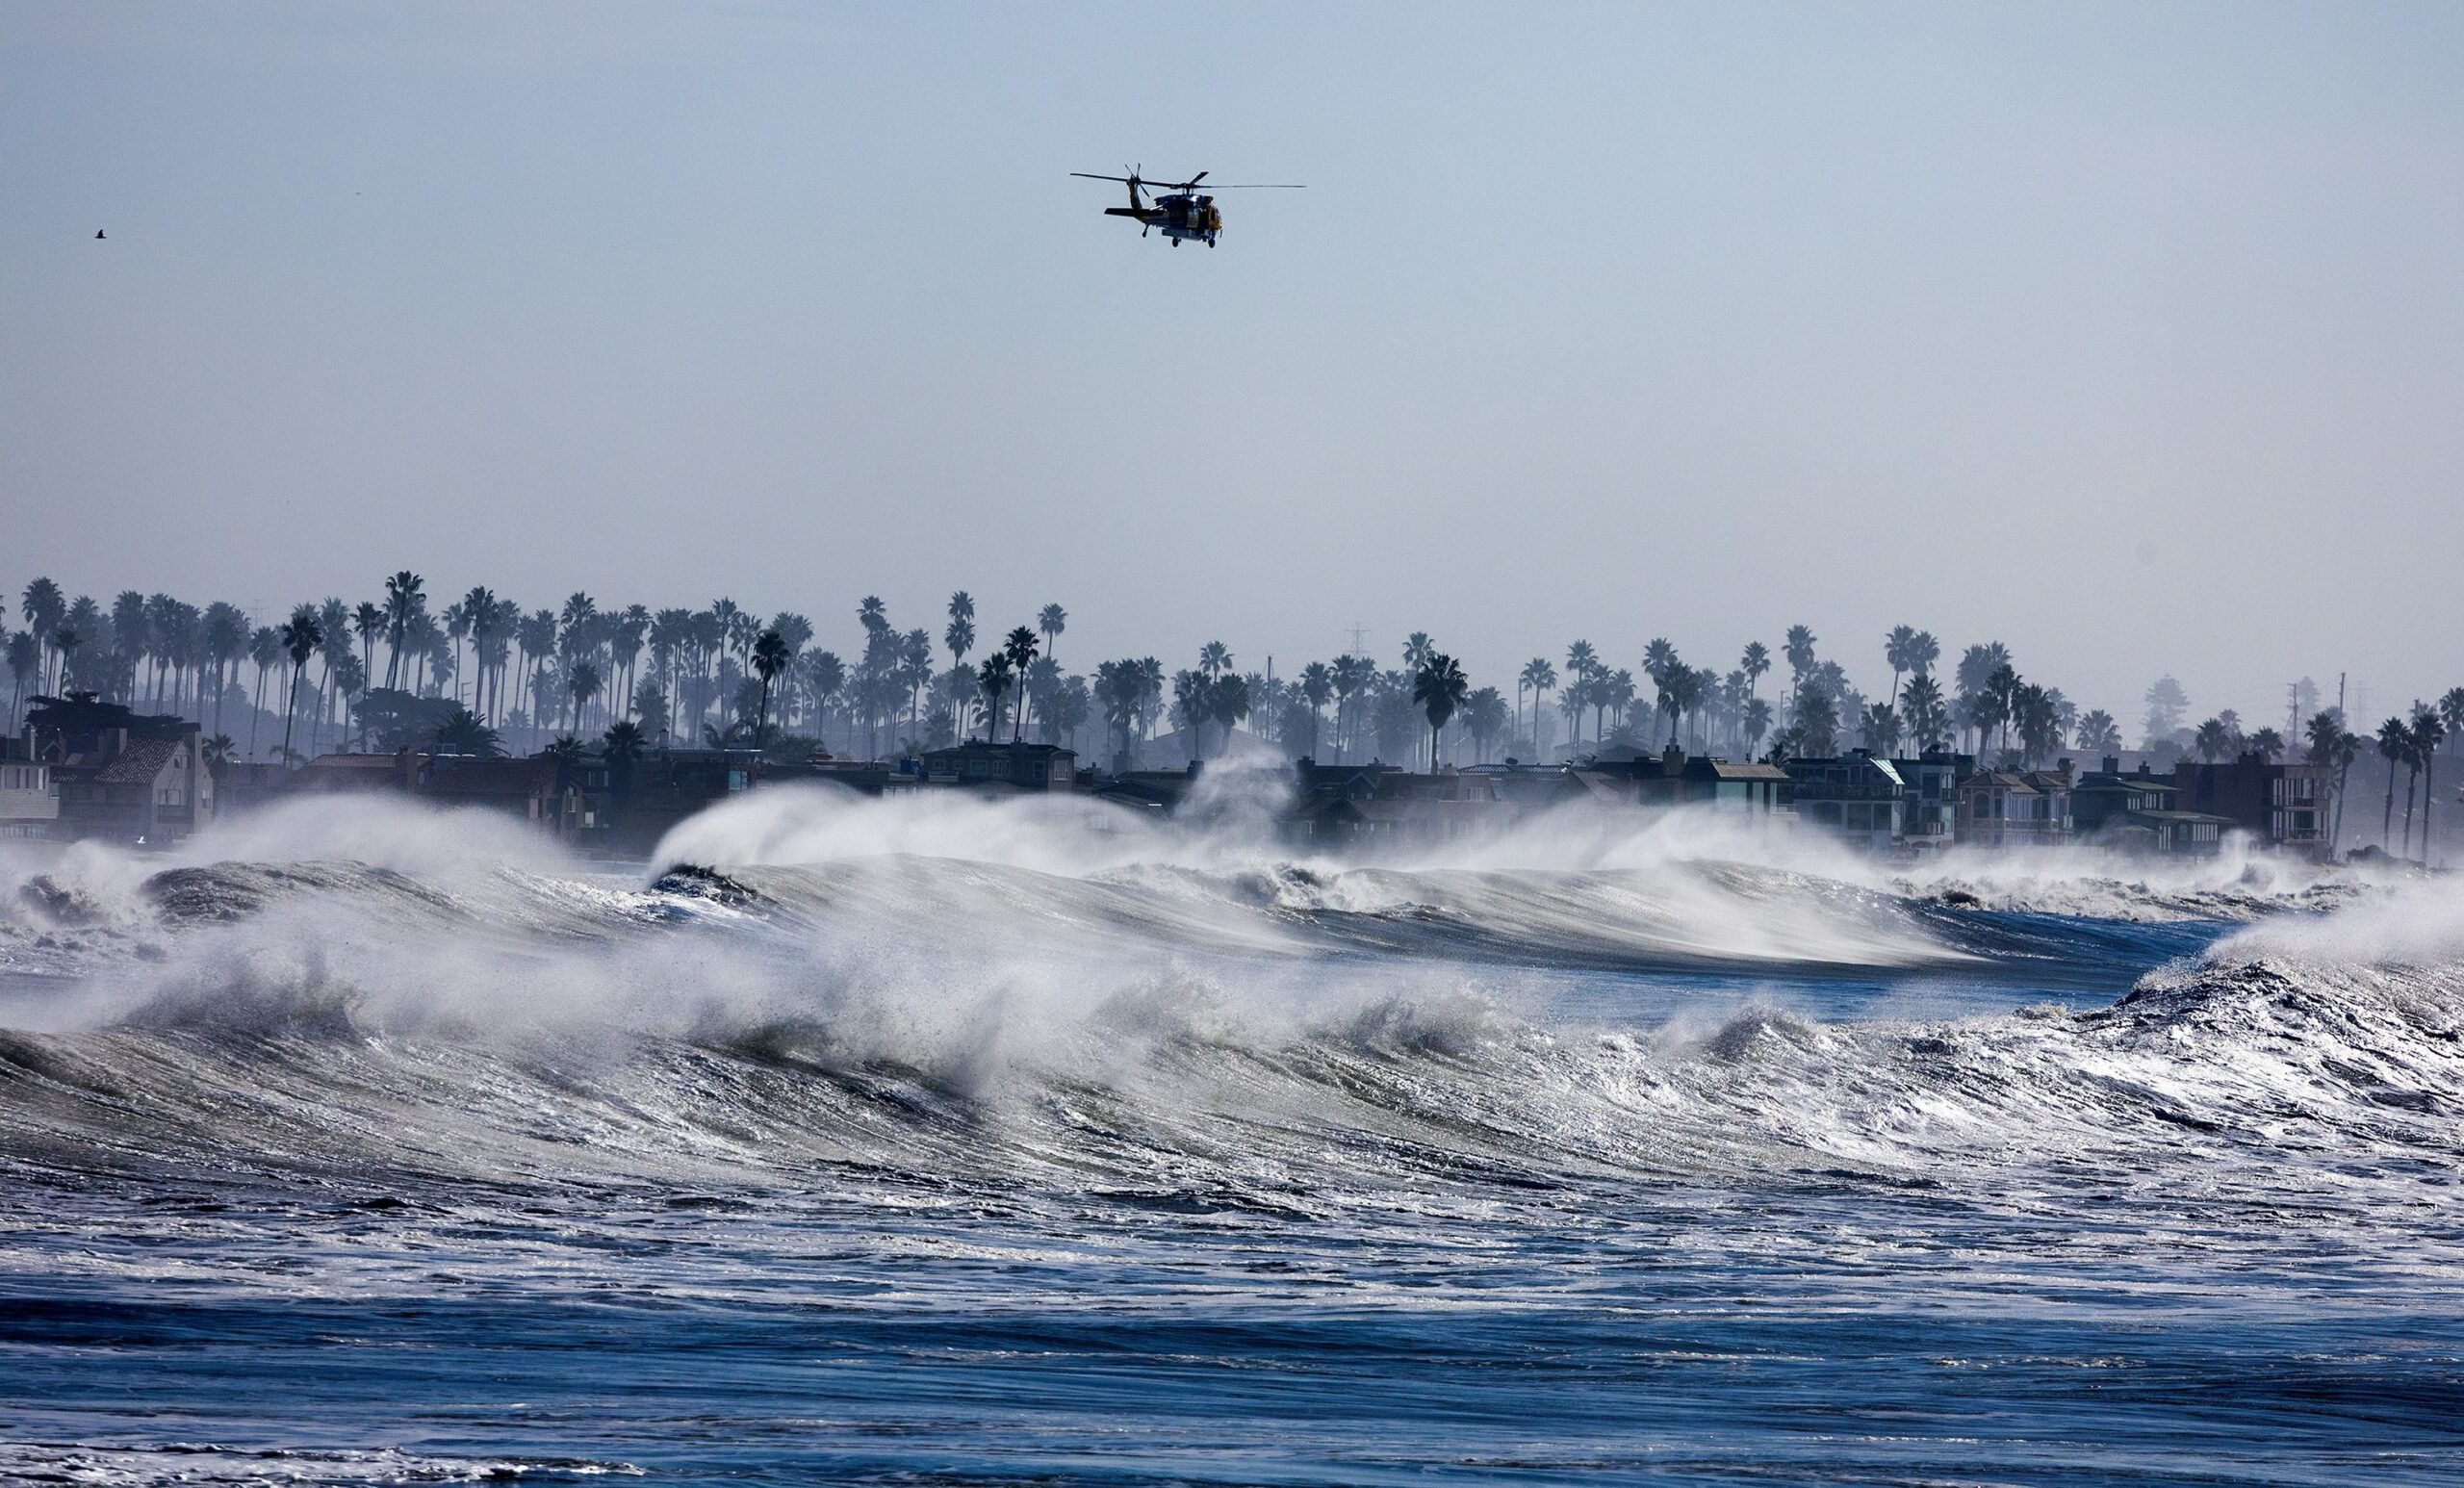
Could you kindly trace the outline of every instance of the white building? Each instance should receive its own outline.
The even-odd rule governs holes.
[[[47,763],[0,760],[0,838],[52,837],[59,813],[59,794]]]

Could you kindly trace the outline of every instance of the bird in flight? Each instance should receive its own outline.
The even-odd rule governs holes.
[[[105,234],[102,230],[98,230],[95,236],[96,240],[105,240]]]

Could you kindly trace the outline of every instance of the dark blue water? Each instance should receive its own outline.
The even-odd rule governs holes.
[[[1921,965],[1551,954],[1460,956],[1468,932],[1444,927],[1429,949],[1194,950],[1086,957],[942,946],[891,959],[853,921],[819,938],[741,905],[690,915],[683,933],[465,929],[371,947],[272,915],[170,941],[143,973],[188,1001],[0,1040],[0,1473],[32,1481],[564,1481],[622,1471],[672,1482],[2447,1483],[2464,1480],[2464,1255],[2451,987],[2434,976],[2380,1008],[2370,988],[2191,966],[2225,927],[1916,911],[1947,954]],[[449,1013],[410,1017],[385,979],[419,960],[456,988]],[[628,1013],[577,1020],[552,989],[578,977]],[[642,989],[694,987],[708,1004],[690,1017],[648,1016]]]

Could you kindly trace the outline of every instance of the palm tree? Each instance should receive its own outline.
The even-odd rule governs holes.
[[[601,756],[609,766],[611,788],[617,809],[621,812],[629,802],[633,767],[646,752],[648,742],[640,726],[629,718],[616,720],[602,735]]]
[[[2285,743],[2279,731],[2271,727],[2263,727],[2251,734],[2246,741],[2246,749],[2268,762],[2275,762],[2284,753]]]
[[[1354,654],[1339,655],[1330,668],[1333,685],[1337,696],[1338,756],[1349,760],[1358,722],[1356,701],[1373,681],[1376,670],[1371,658]]]
[[[372,602],[361,601],[352,612],[352,628],[361,643],[363,666],[372,672],[372,648],[375,637],[385,630],[387,623],[384,610]]]
[[[1212,715],[1211,681],[1201,670],[1186,669],[1174,673],[1172,680],[1173,705],[1188,741],[1192,763],[1203,758],[1203,726]]]
[[[587,727],[587,706],[602,690],[602,677],[595,663],[586,659],[574,662],[567,678],[567,689],[573,704],[571,717],[574,728]]]
[[[1334,693],[1332,673],[1325,663],[1313,660],[1303,668],[1298,682],[1299,693],[1309,704],[1311,717],[1310,728],[1310,756],[1314,758],[1317,753],[1322,709]]]
[[[572,733],[564,733],[555,738],[540,752],[542,757],[552,760],[555,766],[554,790],[560,797],[570,784],[572,773],[586,756],[586,746]]]
[[[2039,759],[2052,756],[2062,748],[2062,701],[2057,689],[2049,689],[2030,683],[2020,683],[2012,694],[2011,718],[2020,736],[2020,756],[2023,766],[2033,768]]]
[[[2387,764],[2388,782],[2382,824],[2382,845],[2393,837],[2393,788],[2397,765],[2408,758],[2412,744],[2410,731],[2400,718],[2391,717],[2382,723],[2375,736],[2375,748]]]
[[[908,692],[911,731],[920,712],[923,692],[933,680],[932,639],[928,630],[920,629],[907,632],[899,644],[897,665],[898,673]]]
[[[285,653],[279,630],[271,627],[260,627],[253,630],[248,645],[248,659],[257,672],[250,716],[250,736],[248,752],[251,757],[255,755],[258,723],[264,709],[264,694],[268,675],[280,664]]]
[[[2099,756],[2118,756],[2121,748],[2121,737],[2118,723],[2107,710],[2092,709],[2079,718],[2074,737],[2075,746],[2084,754]]]
[[[1930,631],[1918,630],[1910,642],[1906,653],[1911,671],[1915,674],[1929,676],[1940,654],[1940,644]]]
[[[767,747],[767,708],[774,681],[792,663],[794,654],[780,630],[774,627],[763,630],[757,639],[753,652],[753,665],[760,682],[760,701],[757,711],[755,738],[757,748]]]
[[[1662,683],[1665,674],[1679,659],[1677,652],[1672,643],[1664,638],[1655,638],[1647,643],[1645,651],[1645,673],[1656,683]]]
[[[142,664],[151,654],[154,648],[145,597],[140,590],[124,590],[115,598],[110,614],[111,628],[116,649],[137,664],[136,671],[142,671]],[[135,700],[136,690],[132,677],[131,701]]]
[[[1406,639],[1403,650],[1403,661],[1406,668],[1416,672],[1426,664],[1429,657],[1435,654],[1434,642],[1425,631],[1413,631]]]
[[[456,704],[439,720],[432,742],[437,754],[484,757],[500,757],[502,754],[497,731],[487,726],[480,717],[467,706]]]
[[[200,741],[199,752],[200,762],[218,774],[220,768],[232,762],[236,757],[236,745],[229,735],[218,732]]]
[[[1228,748],[1229,734],[1237,724],[1250,713],[1251,706],[1250,679],[1235,673],[1228,673],[1213,680],[1206,685],[1203,696],[1204,711],[1222,727],[1224,741]]]
[[[2002,643],[1992,642],[1966,648],[1955,671],[1956,707],[1963,729],[1975,729],[1982,734],[1989,726],[1982,721],[1992,712],[1989,703],[1981,708],[1977,706],[1985,694],[1989,679],[2000,668],[2010,663],[2010,652]],[[1980,753],[1986,747],[1984,739],[1979,737]]]
[[[383,609],[389,644],[388,688],[398,686],[400,656],[412,617],[424,607],[423,578],[418,574],[400,570],[385,581]]]
[[[1817,638],[1808,626],[1799,623],[1788,628],[1784,638],[1784,654],[1792,671],[1791,695],[1792,706],[1801,706],[1805,677],[1815,667],[1815,647]]]
[[[1234,659],[1232,654],[1221,641],[1210,641],[1202,647],[1199,655],[1198,672],[1210,680],[1231,671]]]
[[[1024,625],[1014,629],[1006,637],[1001,654],[1006,659],[1014,682],[1021,692],[1020,704],[1014,714],[1014,742],[1022,740],[1026,707],[1024,684],[1027,674],[1039,652],[1039,645],[1035,631]]]
[[[2232,752],[2233,744],[2230,730],[2220,717],[2212,717],[2199,725],[2194,735],[2194,748],[2203,761],[2213,763]]]
[[[1578,639],[1569,646],[1566,657],[1567,695],[1570,699],[1578,690],[1581,692],[1586,707],[1593,691],[1589,683],[1600,670],[1601,664],[1594,647],[1587,639]],[[1578,707],[1571,710],[1573,722],[1573,744],[1580,743],[1579,719],[1583,708]]]
[[[2329,856],[2334,854],[2339,836],[2346,791],[2346,779],[2351,762],[2358,753],[2360,741],[2345,730],[2339,712],[2323,710],[2312,717],[2305,726],[2306,757],[2311,763],[2330,767],[2337,771],[2336,797],[2330,830]]]
[[[294,757],[291,746],[294,720],[295,716],[299,680],[309,659],[317,653],[323,640],[323,634],[314,606],[304,603],[296,606],[290,619],[279,630],[281,644],[292,662],[294,671],[286,712],[286,725],[283,750],[286,760]]]
[[[318,615],[321,636],[319,657],[321,667],[321,676],[317,693],[318,705],[317,723],[310,739],[311,753],[320,751],[322,729],[331,717],[331,703],[338,680],[337,669],[340,662],[350,655],[349,629],[350,607],[338,597],[329,597],[320,604]],[[423,613],[422,625],[433,626]]]
[[[1065,629],[1067,613],[1060,603],[1046,603],[1039,612],[1036,623],[1038,630],[1044,636],[1044,655],[1055,658],[1055,648],[1058,638]]]
[[[1886,658],[1892,670],[1891,697],[1897,697],[1900,687],[1900,678],[1903,673],[1914,669],[1913,658],[1919,633],[1908,625],[1899,625],[1890,630],[1886,639]]]
[[[1668,649],[1663,658],[1655,669],[1647,662],[1647,667],[1656,683],[1656,708],[1669,720],[1668,744],[1676,744],[1679,720],[1683,709],[1688,679],[1692,669],[1677,659],[1673,649]],[[1654,642],[1658,646],[1666,648],[1666,642]]]
[[[1047,701],[1043,716],[1048,726],[1048,733],[1056,741],[1075,750],[1078,741],[1078,731],[1091,715],[1091,700],[1086,679],[1080,676],[1070,676],[1064,684],[1055,689]]]
[[[1830,694],[1818,683],[1805,688],[1795,717],[1786,732],[1792,739],[1792,746],[1810,757],[1829,757],[1836,754],[1837,707]]]
[[[1920,755],[1940,750],[1949,742],[1949,713],[1938,683],[1929,673],[1919,672],[1910,678],[1900,693],[1898,711]]]
[[[833,698],[838,695],[846,684],[847,671],[844,661],[832,651],[807,653],[798,669],[803,673],[803,688],[814,712],[817,733],[821,731],[823,719]]]
[[[1896,712],[1888,704],[1877,703],[1869,706],[1860,724],[1863,746],[1874,754],[1887,757],[1896,754],[1902,731],[1902,724]]]
[[[446,635],[451,646],[454,675],[458,679],[462,674],[460,655],[462,644],[469,634],[471,618],[467,605],[459,599],[447,605],[440,618]],[[457,700],[460,695],[457,681]]]
[[[1995,666],[1986,679],[1978,696],[1984,707],[1978,716],[1990,730],[1998,727],[2007,753],[2010,728],[2015,718],[2022,681],[2013,666],[2006,660]]]
[[[22,595],[21,613],[35,639],[38,658],[38,692],[48,691],[40,658],[58,629],[64,621],[68,605],[65,596],[55,581],[46,577],[38,577],[27,584]]]
[[[995,740],[1000,726],[1002,698],[1011,686],[1014,677],[1013,667],[1006,650],[991,652],[977,669],[977,684],[987,701],[988,712],[988,741]]]
[[[214,668],[214,726],[217,733],[220,734],[223,704],[229,683],[228,671],[247,645],[250,629],[247,616],[234,604],[217,601],[208,606],[203,619],[202,637],[206,656]]]
[[[1103,706],[1105,718],[1110,729],[1117,732],[1118,745],[1115,757],[1116,770],[1127,768],[1132,736],[1144,688],[1143,673],[1137,661],[1127,658],[1099,663],[1094,687],[1095,700]]]
[[[1438,769],[1442,728],[1463,703],[1469,692],[1469,683],[1459,664],[1450,656],[1430,649],[1413,680],[1412,692],[1413,703],[1422,708],[1429,721],[1431,735],[1431,770]]]
[[[713,601],[706,612],[714,624],[716,648],[722,653],[735,648],[739,627],[746,617],[744,610],[732,598],[723,596]],[[876,620],[882,618],[880,600],[866,597]],[[873,622],[867,622],[867,630],[873,629]]]
[[[2436,752],[2447,736],[2446,730],[2437,710],[2428,705],[2416,701],[2411,728],[2415,759],[2424,779],[2422,864],[2428,866],[2434,793],[2434,768]],[[2409,827],[2411,790],[2408,782],[2407,806],[2408,809],[2407,839],[2410,835]]]
[[[2303,731],[2306,742],[2305,757],[2309,763],[2325,765],[2332,763],[2336,744],[2344,732],[2339,719],[2333,711],[2322,711],[2310,717]]]
[[[72,625],[64,623],[52,632],[52,642],[56,657],[54,669],[55,682],[58,689],[64,692],[76,674],[72,672],[72,658],[84,644],[87,637]]]
[[[1534,656],[1527,661],[1518,674],[1515,725],[1519,730],[1521,721],[1521,699],[1526,688],[1531,692],[1533,703],[1533,726],[1531,743],[1535,754],[1539,749],[1538,725],[1541,696],[1557,684],[1557,674],[1553,664],[1545,656]]]
[[[21,630],[8,637],[7,657],[14,687],[12,711],[13,720],[21,719],[27,683],[30,679],[38,679],[41,666],[41,649],[38,641],[31,630]]]
[[[1758,641],[1751,641],[1744,648],[1740,661],[1740,669],[1745,676],[1749,700],[1753,698],[1760,676],[1768,672],[1772,664],[1768,648]]]

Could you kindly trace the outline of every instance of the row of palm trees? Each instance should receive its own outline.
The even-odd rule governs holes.
[[[156,709],[192,714],[219,734],[230,701],[249,711],[247,755],[259,752],[258,725],[280,714],[284,758],[344,740],[372,711],[409,698],[449,704],[468,717],[454,725],[538,745],[629,723],[643,740],[698,743],[811,741],[863,755],[923,747],[970,733],[1079,743],[1090,727],[1123,759],[1166,723],[1183,731],[1192,757],[1224,746],[1241,726],[1288,752],[1342,760],[1538,757],[1670,743],[1743,757],[1830,756],[1853,743],[1882,753],[1957,748],[2027,768],[2070,748],[2092,756],[2121,749],[2118,722],[2023,677],[2002,642],[1970,644],[1943,676],[1944,649],[1932,633],[1902,624],[1882,638],[1888,691],[1869,700],[1806,625],[1788,626],[1777,650],[1751,640],[1729,669],[1689,664],[1666,638],[1652,639],[1631,667],[1615,665],[1586,639],[1524,663],[1508,690],[1473,686],[1424,631],[1407,637],[1396,669],[1349,653],[1279,676],[1240,670],[1220,641],[1202,647],[1194,666],[1168,674],[1154,656],[1107,659],[1087,676],[1065,673],[1056,655],[1068,612],[1051,603],[980,650],[976,603],[964,590],[950,595],[938,629],[898,628],[878,596],[860,600],[853,660],[813,645],[815,625],[792,610],[762,617],[725,596],[699,609],[603,604],[583,591],[534,609],[477,585],[433,609],[423,576],[404,570],[385,577],[372,600],[302,603],[279,623],[258,626],[237,605],[125,591],[106,605],[38,577],[21,594],[23,628],[5,637],[17,697],[81,688]],[[2188,699],[2169,677],[2148,689],[2148,741],[2216,759],[2252,751],[2275,758],[2287,745],[2272,728],[2246,731],[2230,710],[2179,730]],[[2393,772],[2398,763],[2427,780],[2439,743],[2464,737],[2464,687],[2380,728],[2377,753],[2390,766],[2386,830],[2394,831]],[[1762,680],[1784,666],[1786,683],[1766,698]]]
[[[2421,808],[2420,859],[2427,863],[2435,801],[2436,760],[2443,747],[2464,742],[2464,685],[2450,689],[2433,703],[2415,700],[2407,715],[2388,716],[2368,740],[2347,730],[2337,709],[2318,711],[2305,725],[2305,758],[2337,771],[2337,800],[2330,847],[2341,834],[2346,785],[2352,763],[2367,750],[2374,750],[2387,770],[2380,842],[2394,846],[2399,858],[2415,859],[2414,824],[2417,790]],[[2406,773],[2400,843],[2395,832],[2395,783],[2399,768]]]
[[[855,664],[809,645],[815,629],[804,615],[782,610],[766,623],[727,597],[701,610],[603,606],[582,591],[536,611],[477,586],[432,613],[423,577],[405,570],[385,577],[378,600],[301,604],[284,626],[252,628],[239,607],[221,603],[198,611],[166,596],[121,595],[106,620],[90,600],[67,601],[48,578],[28,585],[18,652],[33,652],[37,690],[76,684],[135,697],[134,671],[146,670],[146,702],[181,709],[211,696],[218,719],[237,665],[255,664],[260,706],[268,676],[289,664],[284,752],[308,667],[295,656],[302,617],[315,620],[310,657],[321,665],[306,702],[312,750],[341,735],[357,700],[375,690],[381,647],[383,689],[443,698],[536,739],[634,717],[652,736],[703,741],[771,730],[820,736],[838,721],[851,747],[878,753],[885,726],[897,725],[892,744],[927,743],[1007,718],[1019,736],[1031,722],[1069,737],[1100,708],[1107,728],[1123,736],[1152,731],[1168,694],[1153,657],[1109,662],[1091,680],[1063,675],[1053,654],[1067,613],[1051,603],[975,665],[975,602],[962,590],[951,596],[941,637],[950,664],[939,668],[928,630],[896,629],[876,596],[857,607],[864,641]],[[1757,640],[1729,673],[1687,665],[1664,638],[1649,643],[1636,672],[1606,665],[1587,640],[1567,648],[1563,679],[1549,657],[1533,657],[1517,676],[1510,708],[1489,689],[1466,691],[1462,728],[1483,758],[1495,743],[1534,756],[1551,753],[1545,706],[1553,691],[1573,747],[1620,744],[1642,746],[1651,731],[1638,707],[1665,721],[1667,740],[1747,753],[1832,754],[1849,738],[1877,749],[2000,746],[2026,762],[2049,756],[2075,728],[2085,749],[2115,733],[2102,711],[2080,716],[2058,691],[2023,681],[1997,642],[1967,649],[1949,698],[1931,675],[1941,650],[1932,634],[1902,625],[1885,639],[1892,692],[1868,704],[1836,662],[1820,659],[1811,629],[1798,624],[1783,639],[1790,685],[1778,702],[1758,695],[1773,653]],[[1331,703],[1334,758],[1398,752],[1432,642],[1415,631],[1396,671],[1353,654],[1308,665],[1293,680],[1236,674],[1219,642],[1169,682],[1170,714],[1203,751],[1205,733],[1252,719],[1270,739],[1304,733],[1319,753]]]
[[[1647,643],[1637,671],[1609,665],[1587,639],[1569,644],[1562,666],[1547,655],[1531,657],[1516,677],[1514,728],[1522,734],[1525,697],[1530,697],[1533,743],[1542,735],[1545,704],[1553,691],[1574,746],[1580,747],[1587,722],[1594,747],[1648,744],[1650,732],[1635,716],[1637,707],[1658,716],[1667,741],[1748,756],[1830,756],[1852,742],[1879,753],[1961,747],[2030,765],[2049,758],[2074,737],[2079,748],[2118,748],[2118,729],[2102,709],[2082,714],[2059,690],[2025,680],[1998,641],[1969,647],[1957,664],[1951,694],[1934,674],[1943,651],[1933,634],[1901,625],[1886,635],[1882,654],[1892,674],[1889,690],[1878,701],[1866,699],[1837,661],[1822,658],[1811,628],[1788,627],[1778,657],[1789,668],[1787,688],[1774,700],[1759,695],[1760,680],[1775,668],[1774,652],[1759,640],[1748,642],[1732,669],[1689,665],[1664,637]]]

